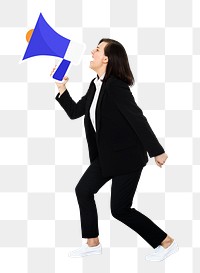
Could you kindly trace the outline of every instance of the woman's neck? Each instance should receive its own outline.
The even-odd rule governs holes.
[[[106,70],[104,67],[102,70],[101,68],[98,72],[97,70],[96,72],[99,77],[99,78],[103,75],[105,74]]]

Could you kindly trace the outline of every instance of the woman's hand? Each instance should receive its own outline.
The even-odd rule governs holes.
[[[166,161],[168,157],[169,156],[165,153],[161,154],[155,157],[155,161],[156,163],[159,167],[163,167],[162,166]]]
[[[67,89],[66,86],[67,83],[69,79],[67,76],[64,76],[62,82],[58,82],[58,81],[55,82],[57,86],[60,93],[61,94]],[[50,74],[51,77],[52,75],[56,69],[56,65],[52,70]]]

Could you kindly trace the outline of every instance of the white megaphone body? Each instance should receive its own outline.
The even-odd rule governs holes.
[[[86,48],[85,44],[72,41],[69,39],[62,36],[52,29],[45,20],[41,12],[38,19],[34,29],[27,32],[26,38],[29,43],[22,59],[23,60],[36,56],[43,55],[54,56],[63,59],[55,71],[52,77],[57,80],[61,81],[71,65],[78,65],[81,61],[81,60]]]

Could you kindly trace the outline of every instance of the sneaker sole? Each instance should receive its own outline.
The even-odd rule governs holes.
[[[74,256],[67,255],[71,258],[79,258],[87,256],[98,255],[103,254],[101,253],[86,253],[88,254],[86,254]]]

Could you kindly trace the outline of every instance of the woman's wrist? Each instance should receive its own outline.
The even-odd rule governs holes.
[[[66,90],[66,86],[65,85],[60,87],[59,86],[58,90],[60,94],[63,94]]]

